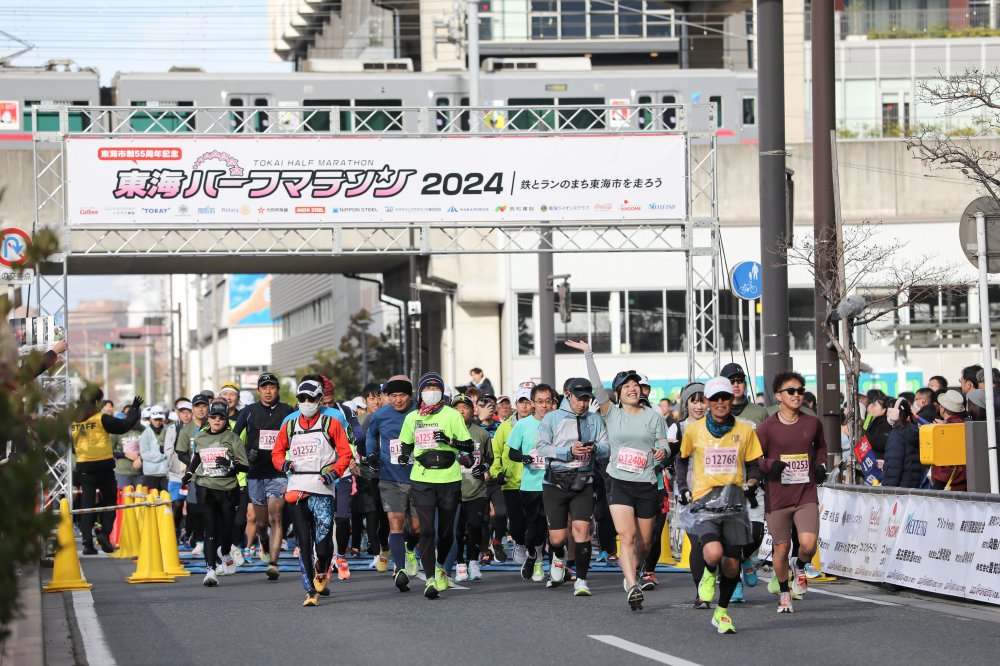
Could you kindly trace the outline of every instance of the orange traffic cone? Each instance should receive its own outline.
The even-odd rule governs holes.
[[[185,569],[180,561],[177,546],[177,538],[174,525],[172,507],[170,503],[170,497],[168,491],[160,491],[160,501],[165,504],[156,508],[161,552],[164,568],[167,574],[173,576],[191,576],[190,572]]]
[[[120,544],[122,524],[124,518],[122,509],[117,509],[114,525],[109,538],[112,543],[116,546]],[[122,490],[119,489],[117,495],[117,500],[116,504],[120,506],[123,504],[123,495]]]
[[[123,510],[123,526],[118,551],[110,556],[117,559],[131,559],[138,555],[140,542],[137,513],[140,509],[127,508]],[[123,490],[123,504],[131,507],[135,502],[131,485]]]
[[[64,498],[60,500],[60,521],[57,529],[58,549],[55,556],[52,580],[42,588],[46,592],[56,592],[78,590],[88,590],[92,587],[83,576],[77,552],[68,500]]]
[[[125,580],[130,583],[173,583],[175,579],[164,571],[156,513],[156,507],[144,506],[135,510],[143,512],[143,520],[144,524],[137,563],[135,572]]]

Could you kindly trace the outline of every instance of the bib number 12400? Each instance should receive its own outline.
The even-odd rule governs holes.
[[[453,173],[443,174],[431,172],[426,174],[423,178],[424,185],[420,194],[431,195],[475,195],[487,193],[503,194],[503,173],[497,172],[486,175],[479,173],[469,173],[465,174]]]

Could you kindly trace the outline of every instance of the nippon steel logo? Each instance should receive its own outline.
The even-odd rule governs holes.
[[[904,532],[911,535],[922,536],[926,536],[928,523],[927,521],[916,519],[913,514],[908,514],[904,528]]]
[[[325,214],[325,207],[321,206],[296,206],[293,211],[297,214]]]

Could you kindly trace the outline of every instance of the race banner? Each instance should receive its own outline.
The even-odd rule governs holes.
[[[687,215],[685,138],[677,135],[606,136],[410,137],[363,136],[287,137],[225,135],[216,137],[152,136],[148,134],[121,139],[70,137],[66,142],[67,217],[71,225],[114,224],[147,227],[180,223],[350,223],[683,220]]]

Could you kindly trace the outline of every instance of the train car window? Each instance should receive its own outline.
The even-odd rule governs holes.
[[[509,98],[508,103],[510,107],[508,114],[509,118],[509,125],[518,130],[529,131],[550,131],[556,128],[556,120],[554,110],[541,108],[530,108],[542,106],[554,106],[555,100],[551,98]]]
[[[270,125],[270,115],[268,112],[259,110],[254,112],[255,116],[254,121],[254,130],[259,133],[266,132]],[[270,102],[268,98],[262,97],[257,97],[253,99],[253,106],[258,107],[266,107],[270,106]]]
[[[246,131],[245,126],[245,115],[243,111],[235,111],[230,113],[230,131],[238,133]],[[239,97],[231,97],[228,101],[228,107],[244,107],[245,105],[243,98]]]
[[[354,131],[373,131],[377,132],[388,131],[403,131],[403,115],[401,111],[387,111],[377,107],[402,107],[402,100],[387,100],[383,99],[367,100],[356,99],[354,103],[355,109],[355,124]]]
[[[460,126],[463,131],[469,131],[470,127],[470,114],[468,109],[471,100],[467,97],[462,97],[460,100],[460,104],[465,110],[461,111],[460,122]]]
[[[756,125],[755,101],[756,101],[754,97],[742,97],[742,126],[752,126]]]
[[[133,132],[140,133],[151,133],[156,132],[177,133],[192,132],[195,128],[195,113],[186,111],[179,111],[178,107],[193,107],[193,101],[168,102],[158,102],[151,108],[148,101],[133,101],[130,106],[137,107],[147,107],[148,110],[133,112],[130,121],[130,127]]]
[[[447,110],[440,110],[435,113],[435,127],[436,131],[441,132],[447,131],[449,127],[451,112]],[[435,100],[435,107],[447,107],[451,105],[451,100],[447,97],[437,97]]]
[[[662,112],[662,121],[665,128],[672,129],[676,129],[677,125],[677,107],[667,107]],[[663,95],[660,102],[665,105],[673,104],[677,104],[677,97],[672,94],[667,95]]]
[[[716,108],[716,112],[717,126],[720,128],[724,127],[724,121],[722,101],[722,97],[717,95],[715,96],[710,96],[709,99],[710,103],[714,104]]]
[[[308,99],[303,101],[303,107],[340,107],[339,118],[339,130],[349,130],[351,121],[350,100],[346,99],[338,100],[328,99]],[[328,132],[332,130],[331,123],[331,111],[324,109],[306,111],[303,126],[307,131]]]
[[[59,122],[59,111],[38,112],[38,126],[36,131],[32,124],[32,118],[31,107],[43,104],[41,100],[24,100],[24,114],[23,126],[25,131],[56,132],[60,131]],[[82,132],[90,127],[90,117],[79,111],[69,112],[68,119],[68,132]],[[57,101],[51,102],[58,106],[89,106],[89,102],[85,100],[74,100],[72,101]]]
[[[653,113],[651,109],[647,107],[638,109],[638,126],[640,130],[651,129],[651,125],[653,120]],[[637,97],[637,104],[641,106],[644,105],[652,105],[652,97],[648,95],[641,95]]]
[[[604,109],[575,108],[558,111],[560,129],[596,130],[605,128]],[[560,98],[557,103],[561,106],[584,107],[588,105],[602,106],[606,103],[604,98]]]

